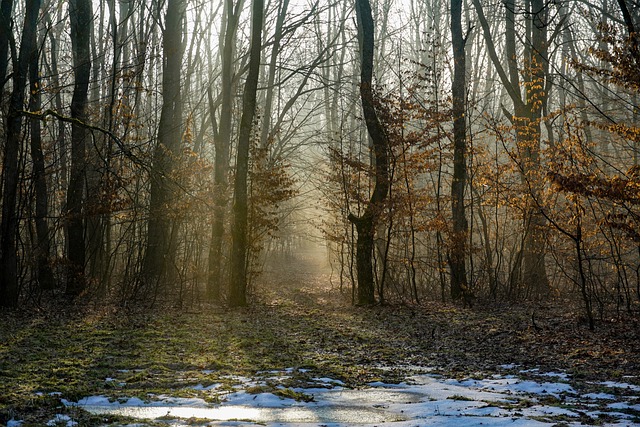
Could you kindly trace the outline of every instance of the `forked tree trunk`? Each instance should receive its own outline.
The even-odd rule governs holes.
[[[375,185],[369,201],[360,217],[350,214],[348,218],[355,226],[358,233],[356,247],[357,279],[358,283],[356,304],[361,305],[371,305],[375,303],[375,289],[372,258],[373,256],[375,227],[383,209],[389,189],[389,167],[388,152],[389,144],[387,136],[378,118],[375,108],[372,84],[373,74],[374,40],[374,25],[369,0],[356,0],[356,8],[361,54],[361,73],[360,94],[364,117],[369,136],[371,137],[375,162]]]

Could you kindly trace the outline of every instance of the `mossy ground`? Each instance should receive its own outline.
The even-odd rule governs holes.
[[[428,302],[420,306],[387,306],[364,308],[350,306],[348,296],[330,287],[327,275],[304,274],[304,265],[292,263],[287,271],[263,276],[256,286],[254,301],[250,307],[231,310],[214,304],[199,303],[186,310],[166,308],[134,312],[123,309],[83,307],[75,310],[48,308],[39,312],[0,313],[0,424],[13,417],[26,420],[25,425],[40,425],[54,414],[67,411],[60,403],[60,398],[74,400],[91,395],[148,398],[149,394],[169,394],[181,396],[203,396],[188,385],[222,383],[229,389],[233,386],[233,375],[253,377],[264,371],[304,368],[280,385],[294,388],[313,377],[330,377],[355,387],[374,380],[397,381],[414,367],[429,367],[448,376],[485,376],[505,369],[502,365],[515,364],[518,370],[532,368],[570,372],[578,387],[592,387],[587,381],[621,380],[638,383],[640,371],[640,330],[637,317],[630,316],[614,321],[600,322],[594,333],[576,321],[577,316],[564,301],[533,305],[479,305],[473,309]],[[111,421],[88,416],[79,417],[84,425],[95,425]],[[530,318],[533,309],[536,313],[535,328]]]

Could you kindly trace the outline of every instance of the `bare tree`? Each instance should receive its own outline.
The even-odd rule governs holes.
[[[181,76],[182,59],[184,51],[183,24],[185,5],[184,0],[169,0],[167,5],[163,42],[162,108],[157,137],[157,144],[154,150],[153,165],[151,172],[151,180],[147,243],[143,269],[144,278],[148,284],[157,285],[174,265],[175,259],[171,251],[172,224],[171,213],[172,196],[176,190],[173,175],[180,153],[182,134],[182,113]]]
[[[13,87],[7,120],[6,138],[2,168],[2,215],[0,227],[0,272],[0,306],[17,307],[19,294],[18,271],[18,253],[16,243],[19,219],[17,208],[18,183],[20,174],[19,163],[19,156],[21,147],[22,115],[29,64],[36,45],[37,18],[40,5],[40,0],[27,1],[19,56],[17,60],[17,68],[13,70]]]
[[[69,267],[66,292],[70,296],[77,296],[84,291],[87,283],[85,277],[86,247],[84,231],[84,218],[83,207],[85,199],[86,155],[86,145],[87,131],[83,124],[87,119],[88,92],[91,69],[90,46],[90,36],[93,17],[91,0],[71,0],[69,4],[69,11],[71,26],[71,36],[74,65],[74,90],[71,105],[72,128],[71,145],[71,168],[69,185],[67,195],[66,220]]]
[[[389,190],[389,163],[388,156],[389,144],[387,136],[376,113],[372,83],[373,77],[374,37],[374,24],[369,0],[356,0],[356,8],[361,55],[360,94],[365,121],[368,133],[372,141],[375,164],[375,183],[373,191],[362,215],[358,217],[351,212],[348,219],[355,224],[357,231],[357,278],[358,282],[357,295],[357,304],[362,305],[371,305],[375,303],[375,290],[372,258],[373,256],[375,228]]]
[[[451,187],[453,226],[451,248],[449,259],[451,274],[451,297],[455,300],[464,296],[468,289],[465,264],[466,258],[466,246],[468,227],[465,211],[466,159],[466,70],[465,44],[466,40],[463,34],[461,21],[463,0],[451,0],[451,30],[453,50],[454,70],[452,84],[453,141],[454,145],[453,176]]]
[[[216,192],[212,233],[209,255],[207,289],[208,297],[213,300],[219,299],[222,286],[222,271],[223,249],[224,226],[227,203],[229,156],[231,142],[233,119],[233,102],[234,88],[233,67],[236,35],[238,28],[239,15],[243,1],[238,1],[234,7],[233,0],[225,0],[224,33],[221,57],[221,108],[218,128],[215,134],[214,184]],[[212,120],[215,120],[215,108],[211,94],[209,90],[209,107]]]
[[[234,194],[231,263],[231,275],[229,301],[230,306],[234,307],[247,305],[247,252],[248,193],[249,148],[255,113],[257,89],[259,76],[262,39],[262,27],[264,11],[264,0],[253,0],[252,13],[252,23],[249,70],[245,84],[243,96],[243,108],[239,134],[234,187]]]
[[[55,288],[55,281],[50,261],[51,249],[51,235],[48,222],[49,214],[48,192],[46,179],[45,160],[42,146],[41,121],[33,118],[30,123],[31,136],[30,143],[30,151],[33,164],[33,175],[35,194],[35,222],[37,245],[36,250],[37,278],[41,289],[50,290]],[[34,39],[29,68],[30,97],[29,102],[29,112],[38,112],[42,109],[39,58],[39,53]],[[32,38],[37,39],[35,30]]]

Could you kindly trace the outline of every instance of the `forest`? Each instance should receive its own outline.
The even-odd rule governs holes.
[[[0,0],[0,203],[0,424],[37,425],[61,400],[43,390],[74,400],[93,395],[134,395],[154,389],[176,389],[175,371],[252,375],[261,370],[296,368],[289,382],[308,380],[307,367],[352,387],[373,379],[400,380],[412,370],[391,375],[380,366],[435,366],[445,374],[495,371],[497,366],[569,371],[573,378],[640,382],[640,3],[636,0],[216,0]],[[139,365],[145,377],[125,380],[135,389],[113,388],[117,372],[132,370]],[[625,411],[632,424],[640,419],[637,397]],[[77,425],[60,417],[48,425]],[[481,349],[464,349],[482,336]],[[80,425],[101,425],[89,416]]]

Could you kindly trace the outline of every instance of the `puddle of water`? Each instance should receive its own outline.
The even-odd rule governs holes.
[[[385,410],[388,405],[418,403],[424,396],[420,394],[401,390],[377,389],[355,390],[346,389],[322,390],[305,390],[306,393],[315,395],[315,403],[301,404],[292,400],[279,400],[273,396],[264,402],[245,405],[246,400],[241,402],[232,402],[213,407],[178,405],[157,402],[151,405],[99,404],[79,405],[82,409],[95,414],[120,415],[138,419],[156,419],[163,417],[186,419],[194,417],[214,421],[247,420],[264,423],[276,422],[293,423],[361,423],[372,424],[408,420],[404,416]]]
[[[96,414],[122,415],[138,419],[156,419],[163,417],[186,419],[193,417],[213,421],[248,420],[256,422],[268,423],[272,422],[311,423],[337,422],[342,423],[380,423],[407,420],[395,414],[391,414],[379,409],[373,408],[338,406],[299,407],[271,408],[261,408],[239,405],[204,408],[177,406],[127,406],[113,407],[111,406],[81,406],[86,411]]]
[[[316,400],[320,400],[330,402],[336,402],[365,405],[378,404],[408,404],[421,402],[426,397],[420,393],[399,390],[379,389],[375,389],[352,390],[332,390],[325,392],[321,392],[316,395]]]

